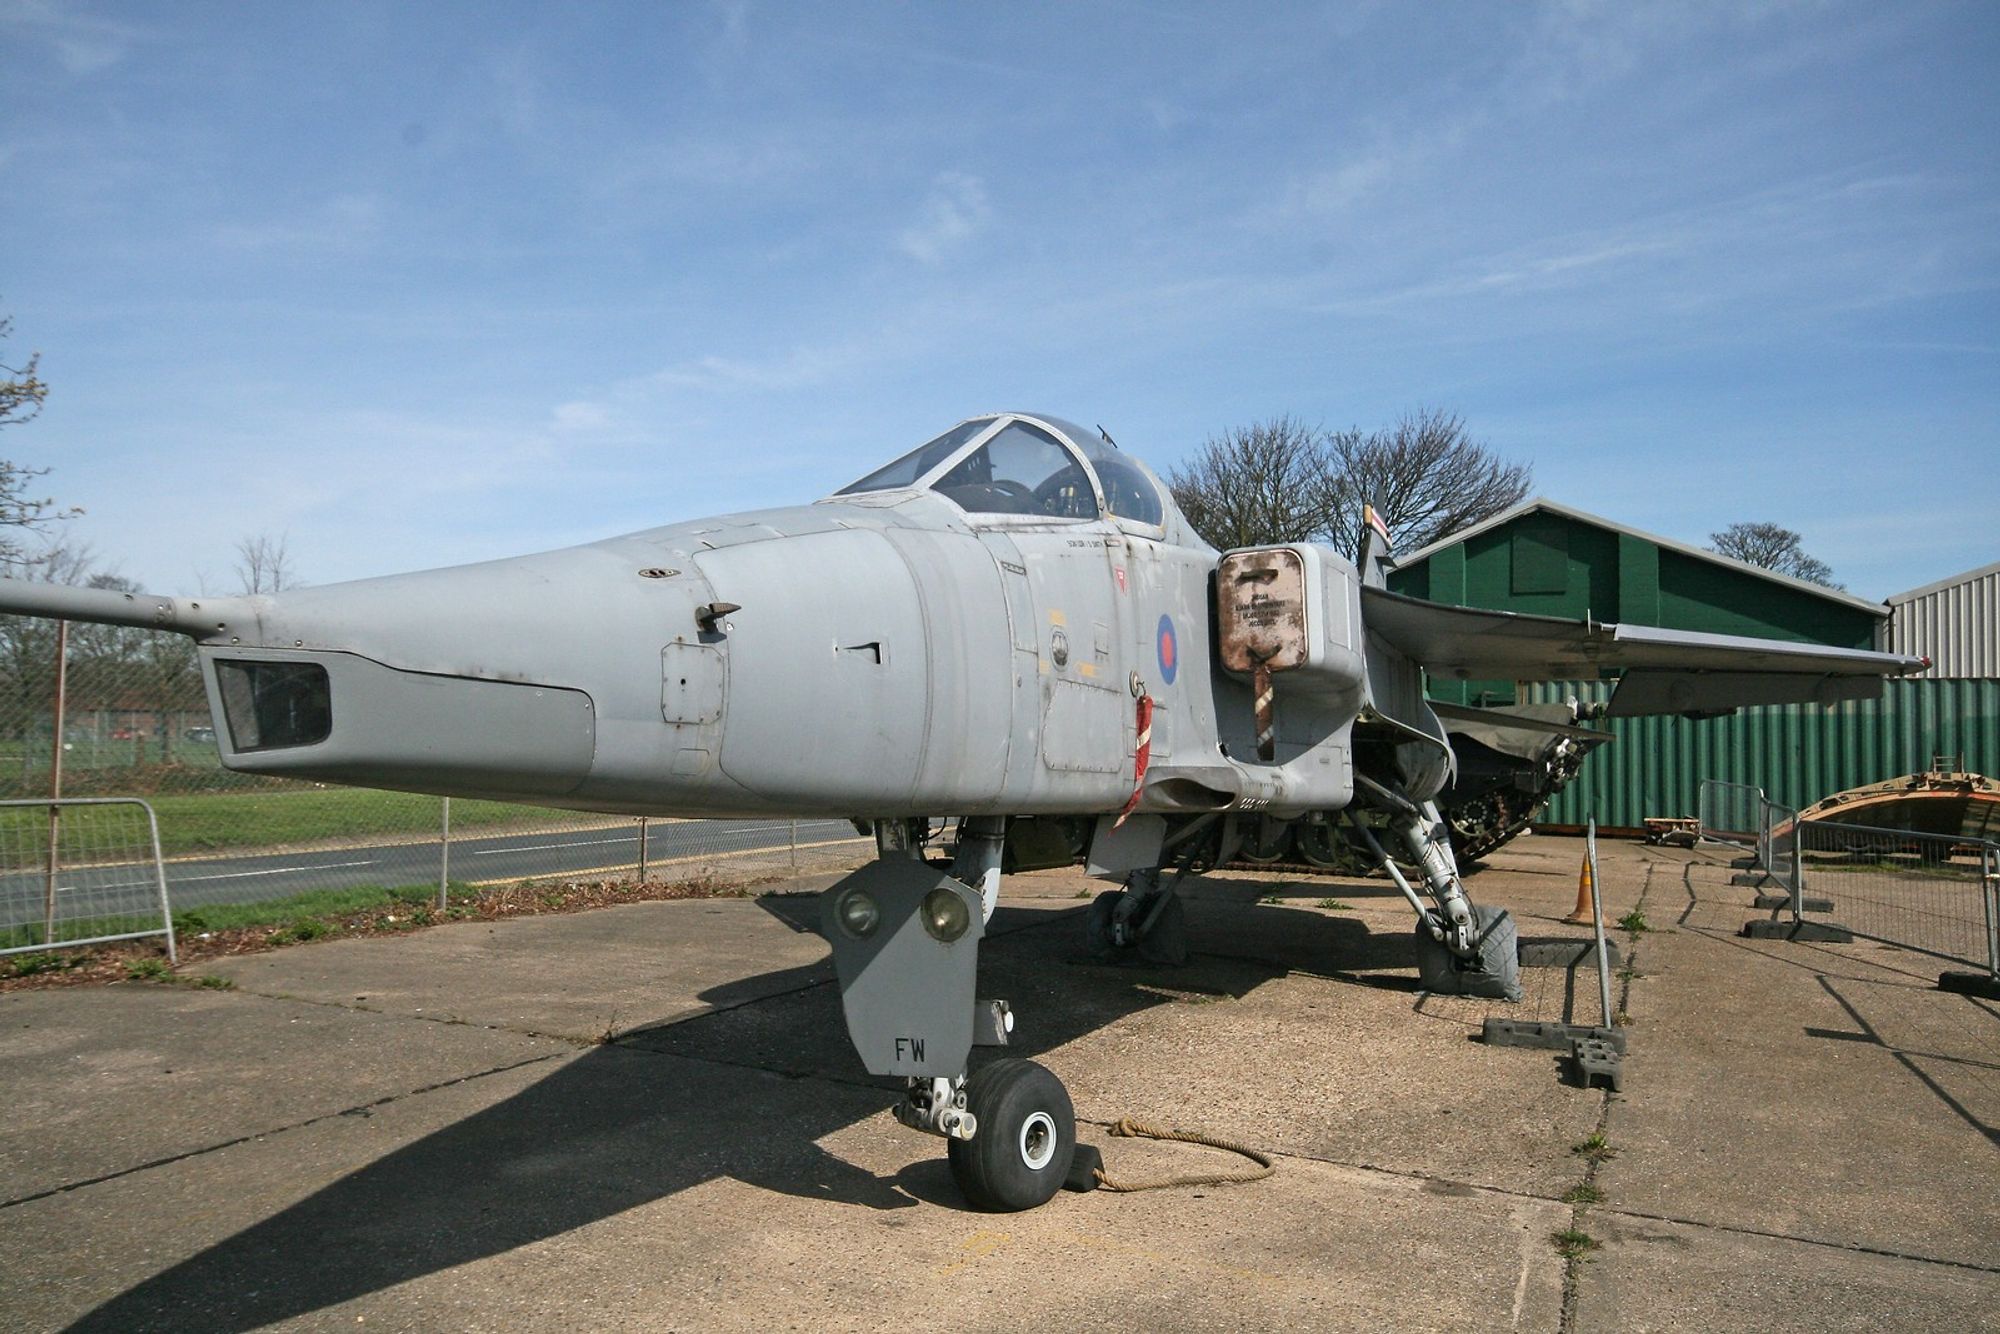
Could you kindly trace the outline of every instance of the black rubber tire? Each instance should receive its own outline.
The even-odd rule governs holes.
[[[1294,831],[1289,823],[1277,825],[1267,830],[1261,822],[1258,830],[1246,839],[1238,854],[1245,861],[1258,864],[1269,864],[1283,861],[1291,851]]]
[[[1304,822],[1296,830],[1295,845],[1301,858],[1310,865],[1323,870],[1336,870],[1354,874],[1366,874],[1367,860],[1347,839],[1343,831],[1328,822]]]
[[[1064,1185],[1075,1149],[1075,1120],[1072,1102],[1062,1082],[1040,1064],[1017,1057],[997,1059],[973,1074],[967,1084],[968,1108],[979,1122],[973,1140],[950,1140],[947,1152],[954,1180],[973,1207],[990,1212],[1017,1212],[1044,1204]]]
[[[1114,916],[1123,891],[1111,890],[1098,894],[1087,911],[1085,931],[1087,944],[1095,960],[1117,966],[1148,964],[1179,966],[1187,962],[1185,908],[1178,896],[1171,896],[1148,934],[1132,945],[1122,946],[1114,942],[1112,928]],[[1150,913],[1152,905],[1149,899],[1140,903],[1134,913],[1142,922]]]
[[[1094,898],[1087,912],[1085,927],[1086,939],[1092,954],[1106,959],[1119,951],[1113,941],[1111,929],[1114,912],[1123,892],[1119,890],[1102,891]]]

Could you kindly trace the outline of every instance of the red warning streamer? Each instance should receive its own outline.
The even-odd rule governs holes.
[[[1119,828],[1136,809],[1140,801],[1150,757],[1151,724],[1154,707],[1154,699],[1149,694],[1137,700],[1137,736],[1134,784],[1132,792],[1113,827]]]

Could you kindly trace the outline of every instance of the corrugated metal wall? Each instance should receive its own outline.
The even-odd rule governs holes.
[[[1974,571],[1962,580],[1907,599],[1892,600],[1887,647],[1890,651],[1931,657],[1935,665],[1919,679],[1954,677],[2000,677],[2000,563]]]
[[[1601,827],[1638,828],[1646,816],[1695,816],[1700,783],[1706,777],[1758,786],[1774,801],[1801,807],[1840,790],[1927,768],[1934,754],[1958,754],[1970,770],[2000,777],[2000,680],[1889,680],[1881,700],[1847,702],[1828,708],[1800,705],[1745,709],[1729,717],[1695,721],[1672,716],[1617,719],[1601,724],[1617,738],[1591,755],[1576,782],[1556,797],[1538,823],[1581,826],[1593,813]],[[1611,683],[1593,681],[1523,685],[1522,702],[1607,699]]]

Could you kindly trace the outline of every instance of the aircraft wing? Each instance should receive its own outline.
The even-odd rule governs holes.
[[[1547,705],[1526,705],[1512,708],[1462,706],[1433,700],[1430,708],[1454,731],[1471,732],[1484,742],[1486,733],[1520,732],[1540,736],[1559,735],[1578,740],[1601,742],[1611,739],[1607,732],[1579,725],[1567,718],[1561,721],[1536,716],[1531,710],[1553,710]],[[1557,706],[1567,716],[1568,706]]]
[[[1669,713],[1723,713],[1745,705],[1799,702],[1827,703],[1878,696],[1882,678],[1922,670],[1925,659],[1853,649],[1633,625],[1601,623],[1441,605],[1374,588],[1362,589],[1366,628],[1438,677],[1531,680],[1593,679],[1608,668],[1625,671],[1606,711],[1611,716]]]

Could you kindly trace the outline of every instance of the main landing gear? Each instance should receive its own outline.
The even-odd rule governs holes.
[[[1387,830],[1408,862],[1420,868],[1431,903],[1425,903],[1367,824],[1350,810],[1349,819],[1358,838],[1368,847],[1418,915],[1416,936],[1420,982],[1429,991],[1518,1001],[1521,997],[1516,927],[1506,910],[1473,906],[1463,892],[1447,829],[1433,801],[1413,802],[1398,792],[1357,774],[1357,782],[1389,817]]]
[[[1094,957],[1107,963],[1179,966],[1188,960],[1185,907],[1177,892],[1183,880],[1194,871],[1210,867],[1225,859],[1238,842],[1231,828],[1214,815],[1206,815],[1187,824],[1161,841],[1157,855],[1172,865],[1172,876],[1164,880],[1162,866],[1143,866],[1129,872],[1123,889],[1101,893],[1092,903],[1086,923],[1087,938]]]
[[[843,878],[821,896],[822,932],[831,943],[849,1035],[870,1074],[904,1077],[907,1089],[893,1112],[905,1126],[946,1138],[953,1177],[973,1206],[992,1211],[1019,1211],[1045,1203],[1068,1179],[1075,1147],[1075,1116],[1067,1091],[1051,1072],[1030,1060],[1002,1057],[966,1076],[971,1048],[1007,1046],[1014,1019],[1006,1001],[975,999],[977,948],[997,894],[1003,821],[962,821],[957,858],[949,875],[916,858],[922,840],[898,821],[877,825],[879,859]]]

